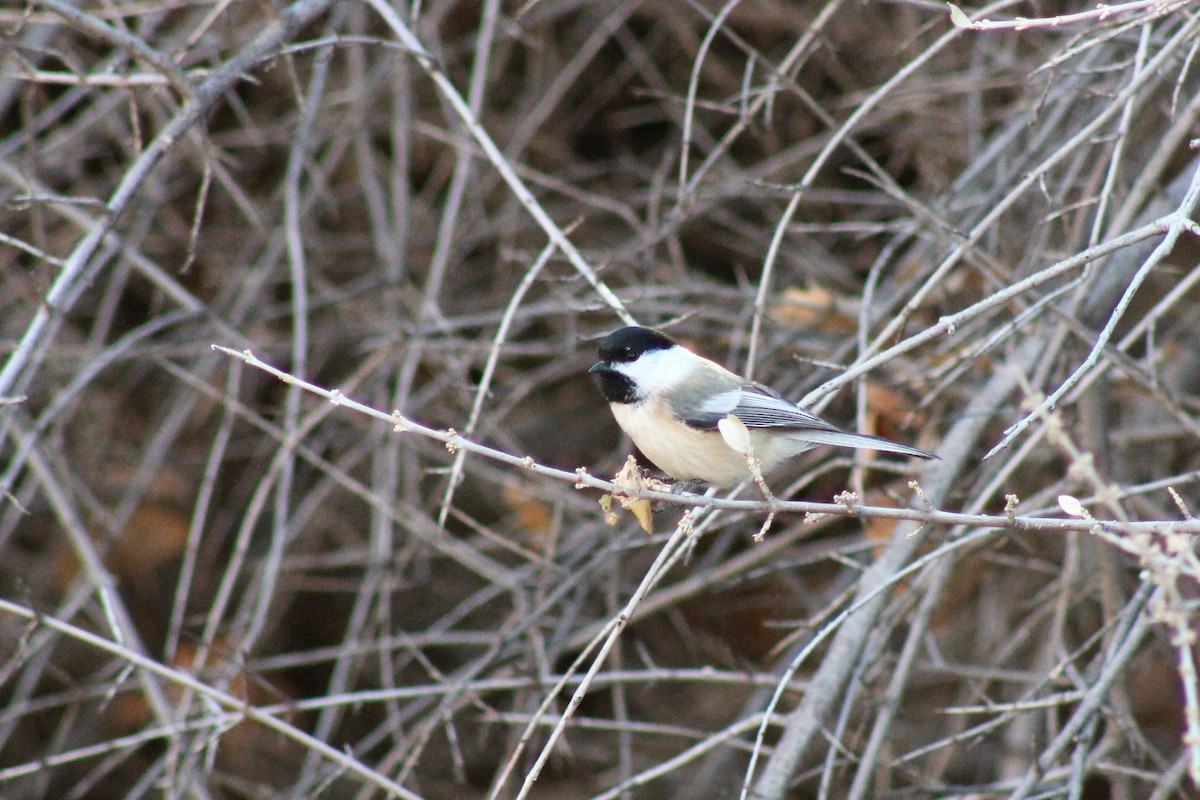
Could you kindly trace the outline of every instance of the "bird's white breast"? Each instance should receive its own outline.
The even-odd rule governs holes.
[[[615,419],[645,456],[661,470],[679,480],[701,480],[720,487],[731,487],[750,475],[744,457],[728,446],[719,432],[698,430],[679,422],[661,401],[649,400],[632,404],[610,404]],[[755,430],[751,435],[751,444],[756,455],[761,459],[763,472],[768,473],[784,459],[806,448],[781,436],[769,437]]]

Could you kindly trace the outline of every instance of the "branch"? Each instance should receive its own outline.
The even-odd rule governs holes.
[[[767,513],[772,510],[772,503],[760,500],[737,500],[706,497],[693,494],[676,494],[645,489],[636,490],[593,476],[583,466],[571,472],[539,463],[529,456],[517,456],[466,438],[452,428],[444,430],[427,427],[405,416],[398,410],[387,413],[349,398],[339,390],[320,387],[260,360],[249,350],[240,351],[214,344],[213,348],[330,402],[392,425],[396,433],[412,433],[443,443],[449,452],[456,453],[461,449],[542,476],[573,483],[577,489],[593,488],[622,497],[644,498],[669,505]],[[907,520],[928,525],[958,526],[1053,532],[1079,531],[1088,532],[1104,531],[1116,535],[1167,530],[1183,534],[1200,533],[1200,519],[1142,521],[1088,520],[1035,516],[964,513],[925,508],[899,508],[861,504],[851,495],[844,502],[824,503],[801,501],[778,501],[773,507],[779,512],[799,513],[817,517],[828,515],[847,517]]]

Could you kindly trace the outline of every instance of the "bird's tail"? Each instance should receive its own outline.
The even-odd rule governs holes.
[[[914,447],[893,442],[878,436],[850,433],[842,431],[807,430],[793,434],[793,438],[806,442],[817,444],[870,449],[918,457],[925,459],[939,459],[936,454]]]

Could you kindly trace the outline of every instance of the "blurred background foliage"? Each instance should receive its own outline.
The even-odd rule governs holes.
[[[557,681],[628,601],[680,514],[663,508],[653,537],[627,517],[608,527],[592,493],[469,454],[458,465],[443,445],[350,414],[211,350],[213,343],[241,349],[364,402],[558,468],[613,475],[630,450],[586,376],[597,338],[623,323],[584,273],[550,241],[426,68],[444,72],[521,182],[633,316],[797,399],[878,351],[891,353],[850,389],[820,400],[829,419],[944,453],[934,506],[980,512],[1058,516],[1058,494],[1090,498],[1101,519],[1178,520],[1169,485],[1195,510],[1200,397],[1194,232],[1159,254],[1168,213],[1190,214],[1200,92],[1195,4],[1142,3],[1072,22],[973,32],[952,27],[945,5],[923,2],[422,1],[396,9],[431,61],[414,55],[367,2],[28,2],[0,11],[0,396],[0,599],[122,644],[116,653],[15,613],[0,616],[0,796],[13,797],[386,797],[386,789],[324,756],[307,740],[229,713],[179,681],[133,668],[133,652],[255,706],[424,798],[515,797],[575,684],[539,711]],[[886,520],[782,516],[762,545],[755,514],[712,513],[696,532],[692,551],[644,598],[536,782],[532,797],[738,797],[781,740],[782,717],[769,724],[754,775],[747,773],[759,720],[779,688],[779,715],[795,708],[822,659],[836,658],[848,681],[787,777],[785,797],[1183,797],[1189,794],[1177,631],[1189,629],[1196,588],[1190,546],[1177,547],[1172,600],[1136,559],[1087,534],[998,529],[895,584],[858,653],[819,646],[784,687],[787,664],[847,606],[866,565],[909,530]],[[913,504],[906,467],[819,450],[772,482],[781,497],[826,501],[848,487],[873,506]],[[989,6],[993,20],[1086,11],[1053,1]],[[1071,389],[990,459],[1006,428],[1064,383]],[[919,555],[980,531],[926,528]]]

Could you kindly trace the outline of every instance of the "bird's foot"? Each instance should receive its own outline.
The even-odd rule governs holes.
[[[687,493],[694,493],[695,490],[705,482],[695,479],[678,480],[673,483],[670,490],[671,494],[676,495]]]

